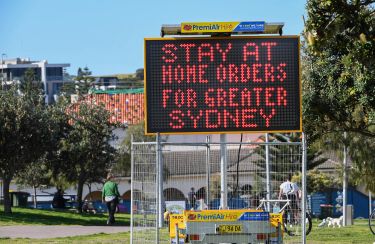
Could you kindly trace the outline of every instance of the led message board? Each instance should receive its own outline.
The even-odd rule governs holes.
[[[145,39],[145,91],[146,133],[216,133],[239,132],[282,132],[301,131],[301,96],[299,46],[299,36],[280,36],[264,37],[244,36],[242,37],[208,38],[171,38]]]

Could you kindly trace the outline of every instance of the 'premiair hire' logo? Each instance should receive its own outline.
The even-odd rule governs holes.
[[[209,25],[193,25],[192,29],[195,30],[220,30],[220,25],[216,24],[211,24]]]
[[[182,24],[181,28],[182,32],[189,33],[189,32],[193,33],[212,32],[230,32],[240,23],[234,22],[209,22],[195,23],[191,22],[193,23],[182,23]]]
[[[223,221],[238,220],[236,219],[240,216],[239,215],[238,213],[213,213],[209,214],[205,213],[192,213],[187,216],[187,218],[188,220],[193,221]]]
[[[196,219],[196,215],[194,214],[189,214],[188,216],[188,220],[195,220]]]
[[[187,31],[191,30],[192,28],[192,26],[190,25],[184,25],[183,29]]]

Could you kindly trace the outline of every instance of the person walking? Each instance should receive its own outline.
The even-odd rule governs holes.
[[[196,204],[196,195],[194,187],[192,187],[190,192],[188,194],[188,198],[191,209],[191,210],[195,210]]]
[[[108,210],[109,216],[107,221],[107,225],[113,225],[115,222],[115,217],[114,215],[116,211],[117,205],[119,203],[119,199],[120,195],[118,189],[117,182],[116,184],[113,180],[114,177],[112,173],[108,173],[106,181],[103,187],[102,196],[102,200],[106,205]]]

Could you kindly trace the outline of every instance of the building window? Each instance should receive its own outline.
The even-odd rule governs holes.
[[[62,67],[47,67],[46,70],[46,76],[47,81],[58,80],[63,80],[63,71]]]
[[[52,86],[52,94],[57,94],[59,93],[61,88],[63,84],[64,83],[53,83]]]

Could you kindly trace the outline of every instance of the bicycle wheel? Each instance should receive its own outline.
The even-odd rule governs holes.
[[[312,220],[311,216],[307,211],[306,214],[306,227],[305,225],[306,229],[306,235],[307,235],[311,232],[312,226]]]
[[[290,236],[298,236],[302,235],[302,223],[300,219],[294,219],[291,211],[289,210],[284,212],[283,217],[283,221],[284,231]],[[312,227],[312,220],[310,215],[307,211],[306,213],[305,226],[305,232],[307,236],[311,231]]]
[[[371,231],[373,234],[374,236],[375,234],[375,210],[374,210],[369,218],[369,227]]]
[[[287,209],[286,209],[283,214],[283,222],[284,232],[288,234],[289,236],[293,236],[295,235],[294,233],[295,225],[293,223],[293,219],[291,210]]]

